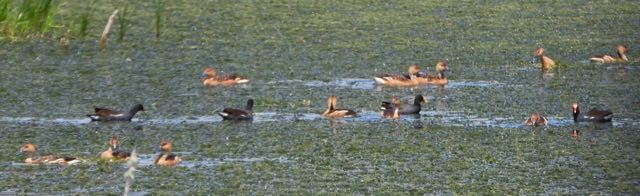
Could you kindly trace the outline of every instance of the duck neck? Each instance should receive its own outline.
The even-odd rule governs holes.
[[[441,79],[445,79],[446,77],[444,73],[444,71],[440,71],[438,74],[438,78]]]
[[[416,96],[414,100],[413,106],[414,105],[420,106],[421,104],[421,98],[418,96]]]
[[[573,119],[575,123],[576,121],[576,124],[579,120],[579,113],[580,113],[579,109],[576,109],[573,113]]]
[[[620,58],[621,59],[625,61],[629,61],[628,60],[625,54],[619,51],[618,54],[618,55]]]
[[[130,117],[130,120],[139,110],[140,112],[140,109],[136,107],[135,107],[133,108],[132,108],[128,111],[127,111],[126,115]]]
[[[253,100],[248,100],[246,105],[245,110],[249,111],[253,111],[252,110],[254,104]]]

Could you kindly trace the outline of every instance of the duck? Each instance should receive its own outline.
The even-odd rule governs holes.
[[[354,111],[349,109],[340,109],[336,108],[337,100],[337,96],[333,95],[330,95],[327,101],[328,108],[323,114],[324,117],[329,118],[335,118],[350,117],[354,117],[358,114]]]
[[[602,63],[600,64],[606,63],[625,62],[629,61],[626,55],[627,49],[628,48],[624,45],[620,44],[616,46],[617,52],[617,57],[616,57],[609,55],[597,55],[590,58],[591,63]]]
[[[399,111],[399,107],[396,107],[395,104],[388,102],[382,102],[381,109],[382,109],[381,114],[382,118],[386,118],[397,119],[400,117]]]
[[[424,84],[428,84],[443,85],[448,84],[448,80],[445,75],[444,72],[448,70],[448,66],[446,61],[442,60],[438,60],[435,67],[437,72],[437,74],[436,75],[428,74],[427,76],[418,78],[419,83]]]
[[[155,159],[154,164],[158,166],[175,166],[179,164],[182,161],[181,158],[171,152],[172,150],[172,144],[169,140],[164,139],[162,140],[161,140],[159,148],[160,148],[161,154]]]
[[[419,65],[415,64],[413,64],[409,66],[408,70],[408,74],[384,74],[373,77],[377,84],[389,85],[394,86],[405,86],[418,85],[419,83],[418,78],[425,76],[421,72]]]
[[[612,120],[613,115],[612,111],[608,110],[602,110],[595,108],[589,110],[586,114],[582,115],[581,116],[580,111],[578,103],[573,103],[572,107],[573,111],[573,118],[575,123],[582,122],[611,122]]]
[[[117,161],[126,160],[130,157],[130,153],[123,150],[119,149],[118,143],[119,143],[118,137],[114,134],[110,137],[109,143],[110,145],[107,150],[106,150],[100,154],[100,159],[103,160],[113,160]]]
[[[244,110],[242,109],[229,108],[225,108],[220,112],[218,112],[218,116],[219,114],[223,119],[224,120],[251,120],[253,117],[253,113],[252,109],[254,104],[254,100],[252,99],[248,99]]]
[[[206,67],[203,72],[202,75],[204,79],[202,81],[203,85],[208,86],[222,85],[226,85],[241,84],[248,83],[250,80],[246,78],[234,73],[226,75],[218,76],[217,77],[216,69],[212,67]]]
[[[143,105],[141,104],[136,104],[130,109],[126,112],[121,112],[109,109],[95,107],[95,113],[93,114],[88,114],[87,116],[93,121],[131,121],[131,120],[136,113],[140,111],[145,111]]]
[[[37,147],[29,141],[28,140],[20,147],[20,152],[25,154],[27,158],[23,161],[27,164],[50,164],[71,165],[83,162],[82,161],[76,158],[72,157],[60,157],[52,155],[43,156],[36,158],[35,156]]]
[[[544,55],[544,48],[540,47],[538,47],[538,48],[534,50],[533,55],[534,56],[531,62],[534,63],[538,60],[540,61],[542,70],[546,70],[552,68],[556,65],[554,60],[553,60],[549,57]],[[537,57],[538,59],[535,58]]]
[[[384,110],[390,107],[398,107],[402,105],[399,98],[397,98],[399,97],[394,95],[394,96],[391,97],[391,101],[382,101],[381,104],[381,110]]]
[[[530,115],[530,117],[525,121],[525,125],[530,126],[536,126],[543,125],[541,126],[547,125],[548,120],[547,119],[547,118],[541,115],[537,112],[535,112]]]

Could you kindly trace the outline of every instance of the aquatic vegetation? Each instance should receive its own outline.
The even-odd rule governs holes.
[[[126,149],[137,148],[139,161],[129,193],[185,195],[217,194],[296,195],[328,194],[351,195],[425,195],[483,194],[490,195],[540,194],[638,194],[640,118],[638,53],[637,18],[640,2],[622,1],[612,4],[589,1],[543,1],[534,2],[510,1],[479,2],[475,1],[270,1],[266,2],[218,1],[115,1],[52,1],[56,18],[75,19],[87,11],[86,37],[79,36],[79,20],[61,20],[43,36],[33,36],[14,43],[6,35],[0,45],[0,107],[2,111],[0,118],[0,194],[121,194],[127,185],[122,175],[130,168],[123,163],[99,161],[96,154],[105,150],[105,138],[117,133]],[[415,62],[427,73],[436,73],[432,65],[439,59],[447,59],[449,84],[440,86],[388,87],[374,84],[373,78],[376,74],[401,72]],[[24,157],[15,156],[16,148],[26,137],[36,141],[43,150],[86,159],[87,163],[69,167],[23,166]],[[107,16],[123,6],[128,7],[125,41],[109,43],[109,52],[97,52],[95,45]],[[405,103],[420,93],[429,99],[417,116],[400,116],[396,123],[389,119],[381,120],[378,108],[381,102],[396,94]],[[145,110],[126,123],[97,123],[83,116],[95,106],[128,107],[135,103],[144,104]],[[608,124],[572,123],[571,108],[573,102],[612,109],[614,121]],[[203,86],[200,77],[203,66],[221,67],[220,75],[238,72],[251,79],[250,83],[233,86]],[[245,103],[249,97],[255,100],[253,122],[225,122],[215,113],[234,103]],[[591,51],[611,51],[612,42],[629,45],[629,62],[600,65],[588,63]],[[162,138],[172,140],[174,153],[183,159],[179,166],[170,168],[154,167],[154,149]],[[329,94],[340,96],[340,104],[356,111],[360,116],[331,122],[322,118]],[[560,65],[545,75],[538,65],[531,64],[532,50],[543,46]],[[548,117],[548,126],[529,127],[521,125],[534,110]],[[68,53],[58,53],[58,42],[48,38],[64,31],[73,41]],[[158,31],[162,39],[153,38]],[[7,21],[16,15],[7,14]]]
[[[119,14],[117,18],[118,27],[118,41],[123,41],[127,31],[127,25],[129,25],[128,16],[128,3],[125,2],[121,12],[119,12]]]
[[[161,33],[162,27],[162,15],[164,11],[164,2],[163,4],[162,0],[155,0],[155,20],[154,20],[156,35],[155,33],[156,38],[159,38]]]

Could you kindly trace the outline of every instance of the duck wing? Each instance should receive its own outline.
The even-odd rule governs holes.
[[[247,119],[251,118],[251,113],[247,111],[239,109],[231,108],[224,108],[223,111],[217,113],[224,119],[227,120],[236,120]]]
[[[597,121],[611,121],[612,119],[613,114],[612,111],[608,110],[602,110],[595,108],[593,108],[584,115],[584,118],[587,119]]]
[[[97,107],[93,110],[95,110],[95,114],[101,116],[106,116],[117,115],[122,114],[122,112],[114,110],[103,108],[99,108]]]

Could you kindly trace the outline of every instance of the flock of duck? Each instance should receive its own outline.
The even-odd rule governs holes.
[[[409,65],[408,74],[383,74],[374,77],[375,82],[382,85],[397,86],[413,86],[425,84],[446,85],[448,81],[444,73],[448,70],[446,61],[440,59],[436,64],[436,75],[423,73],[417,64]],[[421,103],[426,103],[426,98],[421,95],[416,95],[413,104],[403,104],[397,96],[392,96],[391,101],[382,101],[380,114],[383,118],[398,119],[400,115],[417,114],[421,111]],[[52,155],[36,157],[36,146],[27,140],[20,150],[27,157],[24,162],[28,164],[74,164],[82,161],[72,157],[56,156]],[[93,121],[130,121],[137,112],[145,110],[141,104],[137,104],[125,112],[102,108],[95,108],[94,114],[86,115]],[[248,83],[250,80],[237,74],[233,74],[218,76],[214,68],[206,68],[203,73],[203,85],[208,86],[241,84]],[[573,119],[574,123],[583,122],[608,122],[612,121],[613,113],[609,110],[602,110],[594,108],[582,115],[578,103],[573,103],[572,108]],[[160,166],[175,166],[181,162],[181,158],[172,153],[172,143],[164,138],[158,146],[160,152],[153,164]],[[253,110],[254,100],[249,98],[244,109],[226,108],[217,113],[225,120],[251,120],[253,116]],[[117,135],[112,135],[107,149],[98,156],[103,160],[120,161],[129,159],[130,153],[120,148]],[[329,119],[333,119],[358,116],[356,111],[336,107],[338,96],[330,95],[327,101],[327,108],[322,116]],[[617,45],[617,55],[604,55],[594,56],[589,59],[593,63],[611,63],[628,61],[626,55],[627,47],[623,45]],[[544,54],[544,48],[537,48],[533,53],[534,57],[532,63],[539,61],[543,71],[551,69],[556,65],[554,60]],[[523,124],[533,126],[547,125],[548,119],[535,111]],[[575,129],[572,134],[578,135]]]

